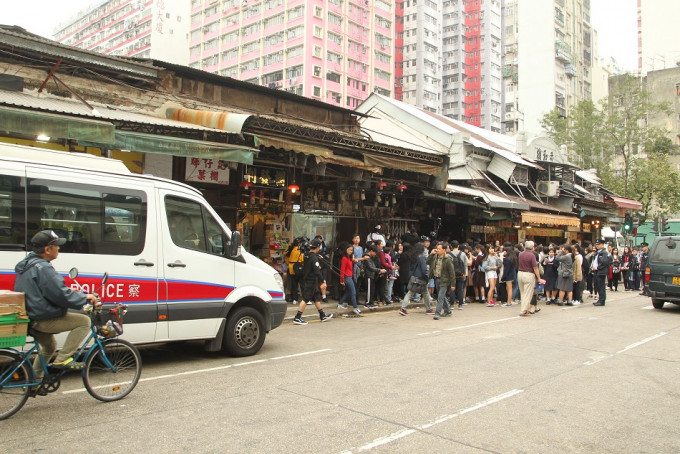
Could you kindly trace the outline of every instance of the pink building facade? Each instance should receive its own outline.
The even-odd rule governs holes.
[[[386,96],[393,96],[394,78],[394,2],[383,0],[192,0],[190,18],[189,66],[225,76],[287,91],[351,109],[357,107],[371,92],[376,91]]]

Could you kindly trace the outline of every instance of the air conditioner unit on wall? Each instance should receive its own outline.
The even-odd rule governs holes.
[[[541,194],[549,197],[553,197],[557,196],[558,191],[559,187],[559,181],[538,181],[536,189]]]

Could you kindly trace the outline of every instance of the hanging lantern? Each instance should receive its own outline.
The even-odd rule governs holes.
[[[384,190],[387,186],[387,183],[386,183],[381,180],[378,184],[377,182],[377,189],[380,191]]]
[[[244,189],[247,190],[254,185],[249,181],[248,176],[249,175],[244,175],[243,180],[240,184],[239,186]]]
[[[294,194],[301,189],[300,188],[298,185],[297,185],[293,183],[288,186],[288,190],[289,190]]]
[[[401,182],[400,183],[396,188],[398,190],[402,193],[406,190],[407,190],[407,186]]]

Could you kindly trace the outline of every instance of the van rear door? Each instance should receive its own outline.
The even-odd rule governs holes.
[[[78,281],[86,290],[100,293],[104,303],[120,302],[130,306],[125,319],[125,339],[135,342],[149,342],[155,340],[158,315],[158,279],[159,261],[156,228],[154,190],[153,183],[139,179],[131,180],[118,176],[86,172],[81,170],[40,167],[27,167],[27,221],[29,237],[39,230],[52,229],[61,237],[67,238],[67,243],[61,247],[59,256],[54,265],[58,272],[65,274],[72,266],[79,269]],[[109,278],[104,288],[99,288],[104,271],[109,273]]]
[[[215,337],[222,321],[226,316],[226,298],[233,289],[235,267],[233,261],[225,257],[227,235],[218,221],[214,213],[200,196],[182,192],[160,189],[159,198],[162,209],[160,213],[162,252],[163,259],[162,266],[165,282],[169,327],[168,338],[172,340],[189,339],[203,339]]]

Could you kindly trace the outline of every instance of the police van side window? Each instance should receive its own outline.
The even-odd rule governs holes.
[[[223,243],[224,237],[222,229],[215,219],[199,203],[177,197],[167,196],[165,202],[167,220],[171,238],[174,244],[183,248],[219,255],[223,254],[224,247]]]
[[[25,250],[26,239],[25,234],[25,182],[24,178],[6,175],[0,175],[0,250]]]
[[[67,238],[66,244],[60,248],[61,252],[72,253],[117,255],[138,255],[143,251],[146,231],[146,194],[142,191],[122,189],[39,179],[31,179],[28,186],[28,231],[29,238],[38,231],[44,229],[52,229],[61,237]]]

